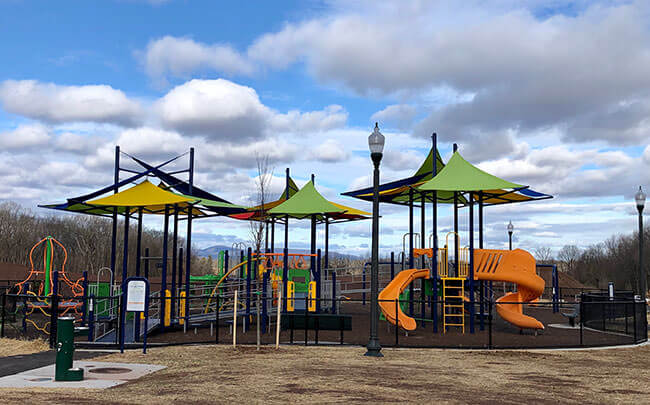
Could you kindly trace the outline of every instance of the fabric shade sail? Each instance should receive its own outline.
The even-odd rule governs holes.
[[[277,216],[287,215],[291,217],[300,219],[317,215],[331,214],[336,213],[343,213],[346,211],[331,203],[320,194],[316,189],[313,182],[309,181],[306,185],[285,202],[269,210],[268,215]]]
[[[382,203],[388,203],[404,205],[408,205],[412,195],[414,201],[421,201],[423,195],[427,202],[432,202],[433,197],[433,193],[422,193],[417,187],[422,185],[427,181],[433,179],[433,148],[431,148],[427,157],[413,176],[406,178],[382,184],[379,187],[379,201]],[[343,195],[361,199],[367,201],[372,201],[373,195],[373,187],[369,187],[358,190],[341,193]],[[453,192],[441,191],[437,193],[437,201],[443,203],[453,203],[454,199]],[[437,162],[436,167],[438,174],[445,166],[439,153],[436,153]],[[459,200],[460,204],[465,202],[464,197],[460,196]]]
[[[475,199],[480,197],[485,205],[494,205],[552,198],[552,196],[531,190],[527,186],[511,182],[490,174],[469,163],[461,156],[459,152],[455,152],[445,167],[432,179],[419,186],[420,190],[427,191],[471,193],[481,192],[481,195],[474,195]]]

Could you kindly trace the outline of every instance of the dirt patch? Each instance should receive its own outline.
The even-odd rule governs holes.
[[[121,386],[105,390],[16,390],[0,389],[1,396],[17,403],[28,395],[31,402],[86,403],[110,401],[114,403],[227,403],[236,402],[259,403],[313,402],[317,403],[418,402],[465,403],[469,402],[518,404],[525,403],[644,403],[650,396],[650,387],[636,382],[650,380],[650,346],[631,349],[562,352],[488,351],[452,351],[424,349],[383,349],[384,358],[370,358],[363,356],[365,349],[357,347],[300,347],[282,346],[278,351],[267,346],[258,352],[254,346],[239,347],[204,345],[151,348],[147,356],[138,351],[109,355],[96,360],[161,364],[168,368]],[[590,361],[598,366],[589,368]]]

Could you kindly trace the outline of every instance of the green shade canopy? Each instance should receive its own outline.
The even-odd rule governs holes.
[[[406,178],[382,184],[379,187],[379,199],[381,203],[387,203],[404,205],[408,205],[412,192],[413,201],[417,204],[424,197],[427,202],[433,202],[433,193],[423,193],[417,188],[433,177],[433,148],[431,148],[425,160],[413,176]],[[343,195],[361,199],[367,201],[372,201],[373,195],[373,187],[368,187],[363,189],[341,193]],[[437,193],[437,201],[441,203],[453,203],[454,199],[453,192],[441,191]],[[439,153],[436,151],[437,167],[438,174],[445,166]],[[457,197],[460,204],[466,203],[465,197],[461,195]]]
[[[418,187],[422,191],[448,191],[469,192],[500,189],[520,189],[528,187],[519,184],[513,183],[492,175],[474,166],[465,160],[458,152],[454,152],[451,158],[445,167],[439,172],[437,176]]]
[[[295,218],[303,218],[320,214],[337,213],[342,213],[346,211],[334,205],[324,198],[315,188],[313,182],[309,181],[306,185],[285,202],[269,210],[267,214],[274,215],[288,215]]]

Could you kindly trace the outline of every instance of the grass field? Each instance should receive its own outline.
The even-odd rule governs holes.
[[[363,357],[364,349],[352,347],[282,347],[278,350],[264,348],[258,352],[252,347],[204,346],[182,346],[152,349],[145,356],[138,351],[112,354],[96,360],[162,364],[168,368],[133,382],[107,390],[41,389],[20,390],[0,389],[3,401],[20,403],[27,397],[30,403],[205,403],[272,403],[306,401],[310,403],[421,402],[465,403],[469,402],[532,403],[650,403],[650,346],[627,349],[580,351],[527,352],[521,351],[471,351],[403,349],[384,350],[385,357],[380,359]]]

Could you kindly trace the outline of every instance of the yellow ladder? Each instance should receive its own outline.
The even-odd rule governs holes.
[[[465,327],[464,304],[464,277],[444,277],[442,279],[443,303],[443,333],[446,333],[447,327],[458,327],[462,329],[462,333],[464,333]]]

